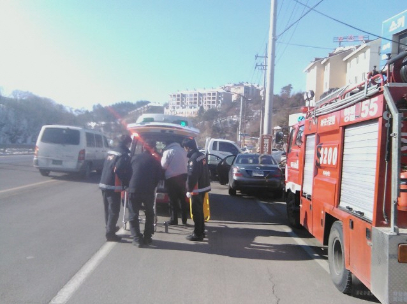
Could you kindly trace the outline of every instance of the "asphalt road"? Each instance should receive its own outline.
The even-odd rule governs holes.
[[[152,245],[147,248],[139,248],[132,245],[128,232],[122,228],[118,233],[124,236],[124,243],[106,243],[104,236],[104,225],[101,193],[97,186],[100,177],[95,173],[86,181],[74,176],[51,173],[51,177],[43,177],[32,166],[32,156],[0,156],[0,303],[169,303],[306,303],[375,303],[374,299],[362,285],[355,286],[352,296],[343,295],[337,291],[330,279],[325,248],[321,247],[316,240],[303,230],[291,230],[287,225],[285,214],[285,204],[272,198],[260,199],[245,196],[229,197],[226,187],[213,182],[210,196],[211,206],[211,220],[206,224],[208,238],[203,242],[190,242],[184,238],[192,232],[192,227],[170,226],[167,234],[163,223],[169,217],[166,208],[158,208],[159,221]]]

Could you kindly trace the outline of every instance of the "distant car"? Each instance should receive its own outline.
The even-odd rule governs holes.
[[[282,195],[284,184],[284,176],[282,171],[273,156],[265,154],[249,153],[245,153],[234,156],[228,156],[219,163],[218,168],[219,182],[222,184],[228,184],[229,195],[234,196],[238,190],[242,193],[256,193],[263,192],[272,193],[275,197],[279,197]]]

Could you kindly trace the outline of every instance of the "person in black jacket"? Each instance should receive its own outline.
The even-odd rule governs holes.
[[[154,210],[155,190],[162,175],[162,170],[160,161],[155,154],[156,141],[144,141],[143,146],[144,152],[133,156],[131,161],[132,171],[132,176],[127,190],[129,194],[129,219],[131,234],[133,241],[133,245],[137,245],[141,246],[150,244],[152,241],[152,236],[154,232]],[[144,205],[146,218],[144,231],[144,235],[140,232],[139,217],[139,211],[142,204]]]
[[[205,195],[205,193],[211,190],[208,165],[206,156],[198,150],[195,140],[191,138],[187,138],[183,140],[182,145],[187,152],[187,156],[189,159],[187,173],[187,197],[192,200],[192,211],[194,223],[194,232],[186,239],[193,241],[202,241],[205,236],[204,230],[205,228],[204,221],[203,202]]]
[[[116,149],[109,151],[103,167],[99,187],[102,191],[106,229],[106,237],[107,241],[111,241],[118,242],[122,239],[114,233],[118,230],[116,225],[118,220],[120,211],[121,193],[128,184],[131,176],[130,153],[129,147],[132,140],[130,136],[126,134],[119,136],[117,148]]]

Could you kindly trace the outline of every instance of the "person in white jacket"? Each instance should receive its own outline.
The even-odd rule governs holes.
[[[178,225],[178,211],[181,210],[182,224],[187,225],[188,209],[186,198],[187,163],[188,159],[185,151],[178,142],[168,142],[163,152],[161,160],[161,165],[165,172],[165,184],[170,200],[170,208],[171,218],[168,225]]]

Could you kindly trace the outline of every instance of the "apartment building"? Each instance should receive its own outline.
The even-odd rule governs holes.
[[[343,59],[343,60],[346,65],[346,79],[345,83],[351,86],[358,84],[366,80],[368,73],[373,70],[375,65],[379,70],[380,55],[380,51],[381,39],[376,39],[376,40],[365,43],[361,45]]]
[[[382,37],[385,39],[378,39],[371,41],[367,41],[359,45],[338,48],[333,52],[324,58],[315,58],[304,70],[306,77],[306,90],[313,90],[316,96],[310,105],[314,104],[324,95],[331,90],[348,86],[350,87],[366,80],[367,74],[376,66],[378,70],[382,69],[389,57],[393,57],[407,49],[407,10],[384,21],[382,25]]]
[[[313,90],[315,94],[314,102],[318,101],[323,93],[328,91],[333,88],[340,88],[346,85],[346,64],[344,64],[343,59],[351,53],[356,47],[352,46],[350,47],[339,47],[336,49],[326,57],[322,59],[319,58],[306,67],[307,68],[303,71],[307,73],[306,80],[306,91]]]
[[[250,99],[260,95],[262,88],[252,84],[240,83],[238,84],[229,84],[217,88],[179,91],[179,92],[170,94],[168,103],[168,107],[163,110],[165,114],[179,115],[188,117],[197,116],[199,109],[202,107],[205,111],[212,108],[219,109],[223,103],[228,102],[236,101],[243,97],[243,98]]]

